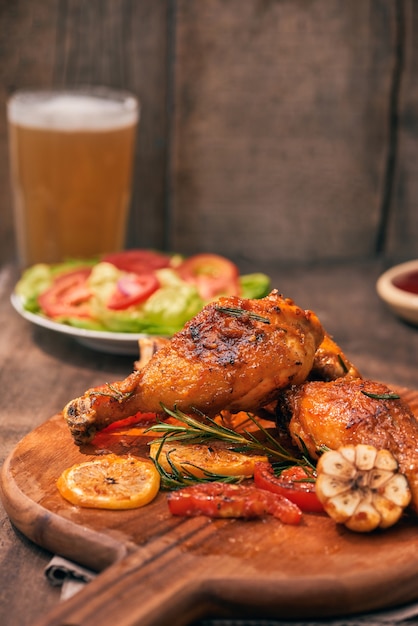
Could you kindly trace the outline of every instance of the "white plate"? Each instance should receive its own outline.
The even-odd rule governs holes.
[[[78,328],[57,322],[41,315],[32,313],[24,309],[21,299],[15,292],[11,296],[11,302],[15,310],[25,319],[34,324],[59,333],[70,335],[81,344],[98,351],[113,354],[139,356],[138,340],[150,335],[138,333],[119,333],[107,331],[98,331]]]

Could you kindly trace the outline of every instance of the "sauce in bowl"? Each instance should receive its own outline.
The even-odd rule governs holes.
[[[418,294],[418,270],[414,270],[400,275],[392,279],[392,282],[395,287],[404,291],[415,294]]]
[[[418,259],[399,264],[388,269],[379,277],[376,283],[376,288],[377,292],[380,297],[396,315],[411,324],[418,326]]]

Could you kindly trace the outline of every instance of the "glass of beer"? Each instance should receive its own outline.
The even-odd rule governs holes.
[[[100,87],[55,91],[18,91],[8,100],[8,116],[11,171],[18,258],[22,268],[39,262],[54,263],[73,258],[89,258],[100,254],[123,249],[131,195],[132,174],[137,126],[139,119],[139,101],[133,94]]]

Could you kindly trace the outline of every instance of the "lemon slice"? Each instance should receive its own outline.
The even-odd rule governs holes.
[[[109,454],[90,461],[76,464],[64,470],[57,482],[57,487],[61,495],[67,500],[73,504],[83,507],[106,509],[131,509],[141,507],[152,501],[158,493],[160,485],[160,475],[151,461],[130,457],[120,457],[113,454]]]
[[[266,456],[244,454],[233,450],[230,443],[214,441],[209,444],[184,444],[177,441],[173,442],[166,442],[162,445],[158,441],[150,444],[150,457],[156,459],[158,454],[158,462],[166,472],[172,473],[173,469],[170,463],[181,473],[187,473],[199,478],[203,478],[206,472],[227,476],[252,476],[254,472],[254,467],[257,462],[264,462],[268,460]]]

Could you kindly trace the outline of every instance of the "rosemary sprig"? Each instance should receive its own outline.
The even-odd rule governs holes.
[[[315,483],[316,479],[316,467],[310,461],[303,465],[303,461],[298,464],[303,467],[306,472],[306,477],[298,479],[292,478],[292,483]],[[289,464],[285,463],[272,463],[273,470],[274,476],[280,477],[283,471],[289,468]]]
[[[122,392],[116,388],[114,384],[110,383],[106,383],[105,385],[109,390],[109,392],[97,390],[93,390],[88,392],[88,396],[99,396],[110,397],[120,402],[124,400],[129,398],[133,393],[132,391],[126,392]]]
[[[316,462],[312,461],[310,457],[309,452],[305,443],[299,436],[298,439],[302,451],[300,460],[297,465],[301,466],[305,470],[306,476],[298,480],[294,478],[292,480],[293,483],[315,483],[317,474],[316,469]],[[289,467],[289,463],[283,462],[272,462],[273,471],[274,475],[279,477],[283,471]],[[316,451],[320,455],[330,449],[322,444]]]
[[[218,440],[235,444],[232,450],[242,452],[258,452],[276,460],[284,460],[294,464],[300,464],[300,458],[296,458],[286,449],[249,413],[248,416],[265,436],[267,443],[258,440],[254,434],[245,430],[242,434],[217,423],[211,418],[197,411],[202,418],[202,422],[177,409],[173,410],[163,406],[164,411],[169,415],[185,425],[161,423],[151,426],[146,432],[164,433],[163,438],[165,442],[179,441],[189,443],[205,443],[211,440]]]
[[[349,373],[347,372],[349,371],[347,365],[344,360],[340,353],[337,356],[339,362],[342,368],[345,373]]]
[[[214,473],[204,469],[194,464],[189,462],[181,464],[181,472],[171,460],[170,455],[174,450],[166,452],[166,458],[172,472],[167,472],[165,468],[159,463],[159,458],[165,442],[163,437],[155,458],[152,459],[161,478],[161,488],[167,490],[176,489],[203,482],[212,482],[237,483],[242,482],[245,476],[230,476]],[[193,467],[197,469],[202,473],[203,477],[198,477],[191,472],[187,467]]]
[[[373,393],[365,391],[366,390],[361,390],[362,393],[368,397],[375,399],[379,399],[384,400],[389,399],[387,400],[394,399],[400,399],[400,395],[393,392],[378,394]]]
[[[237,307],[227,307],[217,306],[216,309],[221,312],[237,317],[240,317],[245,315],[251,318],[264,323],[270,324],[270,320],[267,318],[250,311]]]
[[[197,483],[216,481],[227,482],[242,482],[243,476],[232,477],[213,473],[191,463],[184,463],[179,470],[170,459],[170,452],[174,451],[176,442],[195,444],[206,444],[215,440],[230,443],[232,451],[245,453],[256,452],[268,457],[276,467],[280,465],[283,469],[292,465],[300,465],[313,470],[314,466],[309,459],[308,451],[304,447],[301,456],[297,457],[281,445],[257,420],[253,415],[247,413],[248,419],[252,421],[264,436],[264,441],[260,441],[253,433],[246,430],[240,433],[219,424],[209,417],[196,410],[200,417],[199,421],[177,409],[171,410],[163,405],[164,411],[170,416],[176,419],[181,424],[172,424],[161,422],[150,427],[145,432],[161,433],[162,437],[150,442],[150,445],[157,442],[160,444],[157,453],[153,461],[160,475],[162,487],[166,489],[173,489]],[[173,443],[173,449],[165,454],[171,470],[170,473],[159,464],[159,459],[163,446],[167,443]],[[202,477],[197,477],[188,469],[193,467],[200,470]]]

